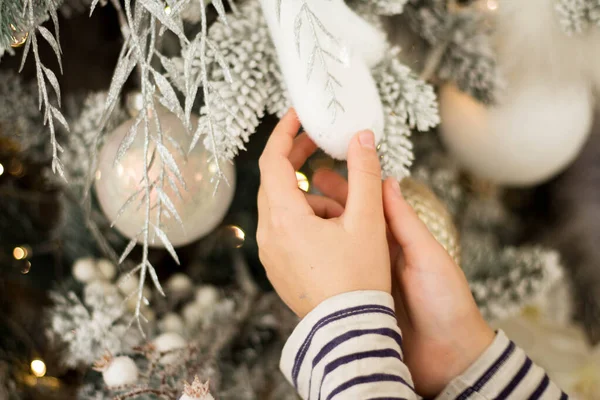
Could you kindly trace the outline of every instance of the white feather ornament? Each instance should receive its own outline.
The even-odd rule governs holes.
[[[368,33],[364,38],[360,38],[360,33],[364,32],[362,28],[353,34],[350,21],[357,23],[358,16],[349,17],[353,13],[342,0],[323,1],[317,0],[283,1],[261,0],[262,8],[276,48],[283,76],[293,105],[303,126],[314,141],[334,158],[345,159],[349,142],[356,132],[367,129],[373,130],[378,143],[383,134],[384,124],[383,110],[376,85],[371,75],[368,64],[375,63],[380,56],[378,46],[373,46],[373,52],[365,54],[371,41],[367,36],[377,37]],[[377,44],[379,39],[372,39]]]

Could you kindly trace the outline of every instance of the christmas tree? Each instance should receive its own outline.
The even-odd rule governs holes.
[[[559,250],[545,246],[538,228],[544,217],[523,218],[524,211],[548,202],[534,197],[523,207],[525,195],[562,172],[577,156],[591,129],[594,88],[600,86],[600,56],[586,57],[600,42],[600,7],[597,0],[535,0],[520,9],[513,0],[338,0],[325,3],[307,0],[0,0],[0,305],[0,398],[113,399],[195,398],[206,399],[295,399],[297,394],[278,371],[280,349],[298,321],[273,292],[258,260],[256,197],[259,183],[258,158],[277,119],[292,105],[312,138],[322,149],[297,173],[299,188],[311,193],[311,175],[321,167],[344,173],[343,151],[349,134],[366,119],[373,121],[384,176],[399,179],[405,196],[434,235],[465,272],[482,313],[491,321],[515,316],[545,296],[578,267],[562,263]],[[585,301],[585,311],[573,315],[582,319],[592,340],[598,340],[600,305],[596,284],[577,285],[563,296]],[[529,51],[526,42],[536,43],[536,51]],[[539,15],[539,27],[529,23]]]

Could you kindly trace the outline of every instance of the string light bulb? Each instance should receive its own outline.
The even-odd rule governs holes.
[[[13,249],[13,257],[17,260],[23,260],[27,258],[29,254],[29,249],[25,246],[18,246]]]
[[[171,15],[172,11],[171,7],[168,5],[167,5],[164,10],[164,11],[167,16]]]
[[[0,177],[4,172],[4,167],[0,162]]]
[[[30,365],[31,371],[33,375],[39,378],[44,377],[47,371],[45,363],[41,360],[39,359],[35,359],[33,360],[32,360]]]
[[[308,179],[306,175],[301,172],[297,171],[296,176],[298,184],[299,189],[305,192],[308,192],[310,188],[310,184]]]

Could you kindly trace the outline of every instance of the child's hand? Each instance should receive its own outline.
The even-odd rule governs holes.
[[[301,318],[327,298],[346,292],[361,290],[375,290],[391,292],[390,264],[386,238],[386,227],[383,209],[379,162],[372,132],[362,132],[355,136],[349,146],[348,162],[350,187],[345,211],[332,200],[317,196],[306,195],[298,189],[295,172],[316,147],[305,134],[293,141],[300,126],[296,114],[291,110],[280,122],[272,134],[259,161],[261,173],[261,185],[258,196],[259,218],[257,236],[260,257],[271,282],[282,299]]]
[[[389,230],[388,238],[390,256],[395,275],[394,292],[398,321],[403,334],[405,361],[410,370],[418,392],[425,397],[434,397],[455,377],[461,374],[478,358],[494,339],[494,333],[485,322],[477,308],[462,270],[456,265],[441,245],[437,242],[400,193],[399,186],[395,180],[389,178],[384,184],[383,194],[384,208]],[[344,208],[349,187],[342,177],[329,170],[319,170],[314,177],[314,184],[330,200],[338,204],[331,209]]]

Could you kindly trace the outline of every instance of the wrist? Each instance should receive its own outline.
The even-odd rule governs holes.
[[[494,341],[495,333],[483,319],[467,324],[461,324],[456,327],[455,335],[452,335],[452,342],[448,347],[447,354],[440,357],[444,362],[444,373],[437,377],[437,379],[431,381],[431,385],[423,389],[423,395],[433,397],[438,395],[454,380],[466,372],[481,357]]]

